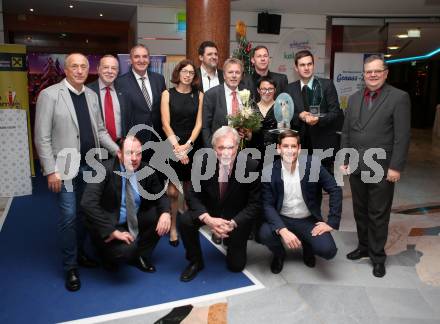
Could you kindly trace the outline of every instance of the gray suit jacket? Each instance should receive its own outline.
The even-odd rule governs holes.
[[[386,177],[388,168],[400,171],[404,170],[410,139],[410,124],[411,120],[410,113],[410,100],[409,95],[405,92],[387,84],[384,84],[379,95],[374,101],[373,106],[369,112],[365,110],[362,113],[368,113],[361,118],[361,110],[366,108],[364,102],[364,88],[352,95],[349,99],[345,117],[344,125],[342,130],[341,143],[341,148],[355,148],[359,153],[359,166],[355,174],[364,170],[370,170],[363,161],[363,156],[366,150],[372,148],[381,148],[385,150],[387,158],[383,160],[375,159],[384,169]]]
[[[69,171],[69,167],[72,163],[67,164],[69,155],[65,149],[74,150],[79,154],[80,148],[79,127],[75,110],[68,88],[65,84],[65,80],[62,81],[45,89],[39,94],[36,106],[35,129],[35,144],[43,171],[44,176],[56,172],[60,172],[70,176],[63,178],[67,180],[71,179],[76,175]],[[106,130],[102,119],[97,95],[94,91],[86,87],[85,92],[94,138],[96,149],[101,145],[114,155],[116,154],[118,147],[112,140]]]

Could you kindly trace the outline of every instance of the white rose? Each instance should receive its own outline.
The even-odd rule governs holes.
[[[245,89],[238,92],[240,98],[243,105],[246,106],[248,105],[250,97],[250,91],[246,89]]]

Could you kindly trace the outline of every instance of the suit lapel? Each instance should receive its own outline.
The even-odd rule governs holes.
[[[61,82],[63,82],[60,93],[62,98],[66,105],[74,123],[79,131],[79,126],[77,118],[76,113],[71,96],[70,95],[69,90],[65,84],[64,85],[64,81]]]
[[[301,90],[300,86],[300,82],[298,79],[293,85],[294,98],[298,98],[297,102],[295,102],[296,107],[294,108],[299,112],[303,112],[304,110],[304,104],[302,98]]]
[[[272,181],[275,188],[274,188],[277,195],[276,199],[277,203],[277,210],[281,210],[284,197],[284,184],[281,173],[281,159],[280,159],[276,161],[275,160],[274,165],[272,177]]]
[[[85,92],[85,96],[89,113],[90,118],[91,122],[91,126],[95,137],[97,137],[98,132],[97,127],[98,124],[96,120],[95,121],[95,116],[93,110],[93,103],[91,96],[92,96],[96,93],[90,91],[86,88]],[[95,138],[95,143],[98,143],[97,138]]]
[[[221,85],[220,87],[219,85],[219,92],[220,92],[218,97],[220,101],[219,104],[219,108],[222,110],[219,115],[222,116],[224,116],[224,122],[223,120],[224,125],[228,125],[227,116],[228,115],[226,98],[225,95],[225,85]]]
[[[113,184],[115,192],[115,197],[117,205],[120,206],[122,197],[122,177],[117,174],[114,172],[112,172],[113,182]],[[113,167],[113,171],[120,171],[119,162],[118,158],[115,158],[115,161]]]

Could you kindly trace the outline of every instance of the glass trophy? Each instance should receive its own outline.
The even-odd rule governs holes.
[[[288,129],[290,129],[290,123],[293,117],[294,111],[294,104],[292,99],[290,95],[286,93],[282,93],[275,99],[274,110],[274,114],[277,121],[277,128],[269,131],[271,133],[279,134]]]
[[[308,96],[309,102],[309,111],[313,116],[317,117],[321,117],[325,116],[325,113],[321,113],[320,108],[323,97],[322,88],[320,81],[316,78],[313,80],[313,84],[312,89],[308,88],[307,89]]]

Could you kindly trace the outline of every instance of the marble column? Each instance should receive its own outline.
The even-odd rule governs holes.
[[[219,60],[219,68],[223,65],[224,60],[229,57],[230,37],[230,17],[231,15],[230,0],[186,0],[186,17],[187,21],[186,42],[186,56],[195,62],[196,66],[199,66],[198,51],[198,47],[203,41],[208,40],[215,42],[218,48]]]

